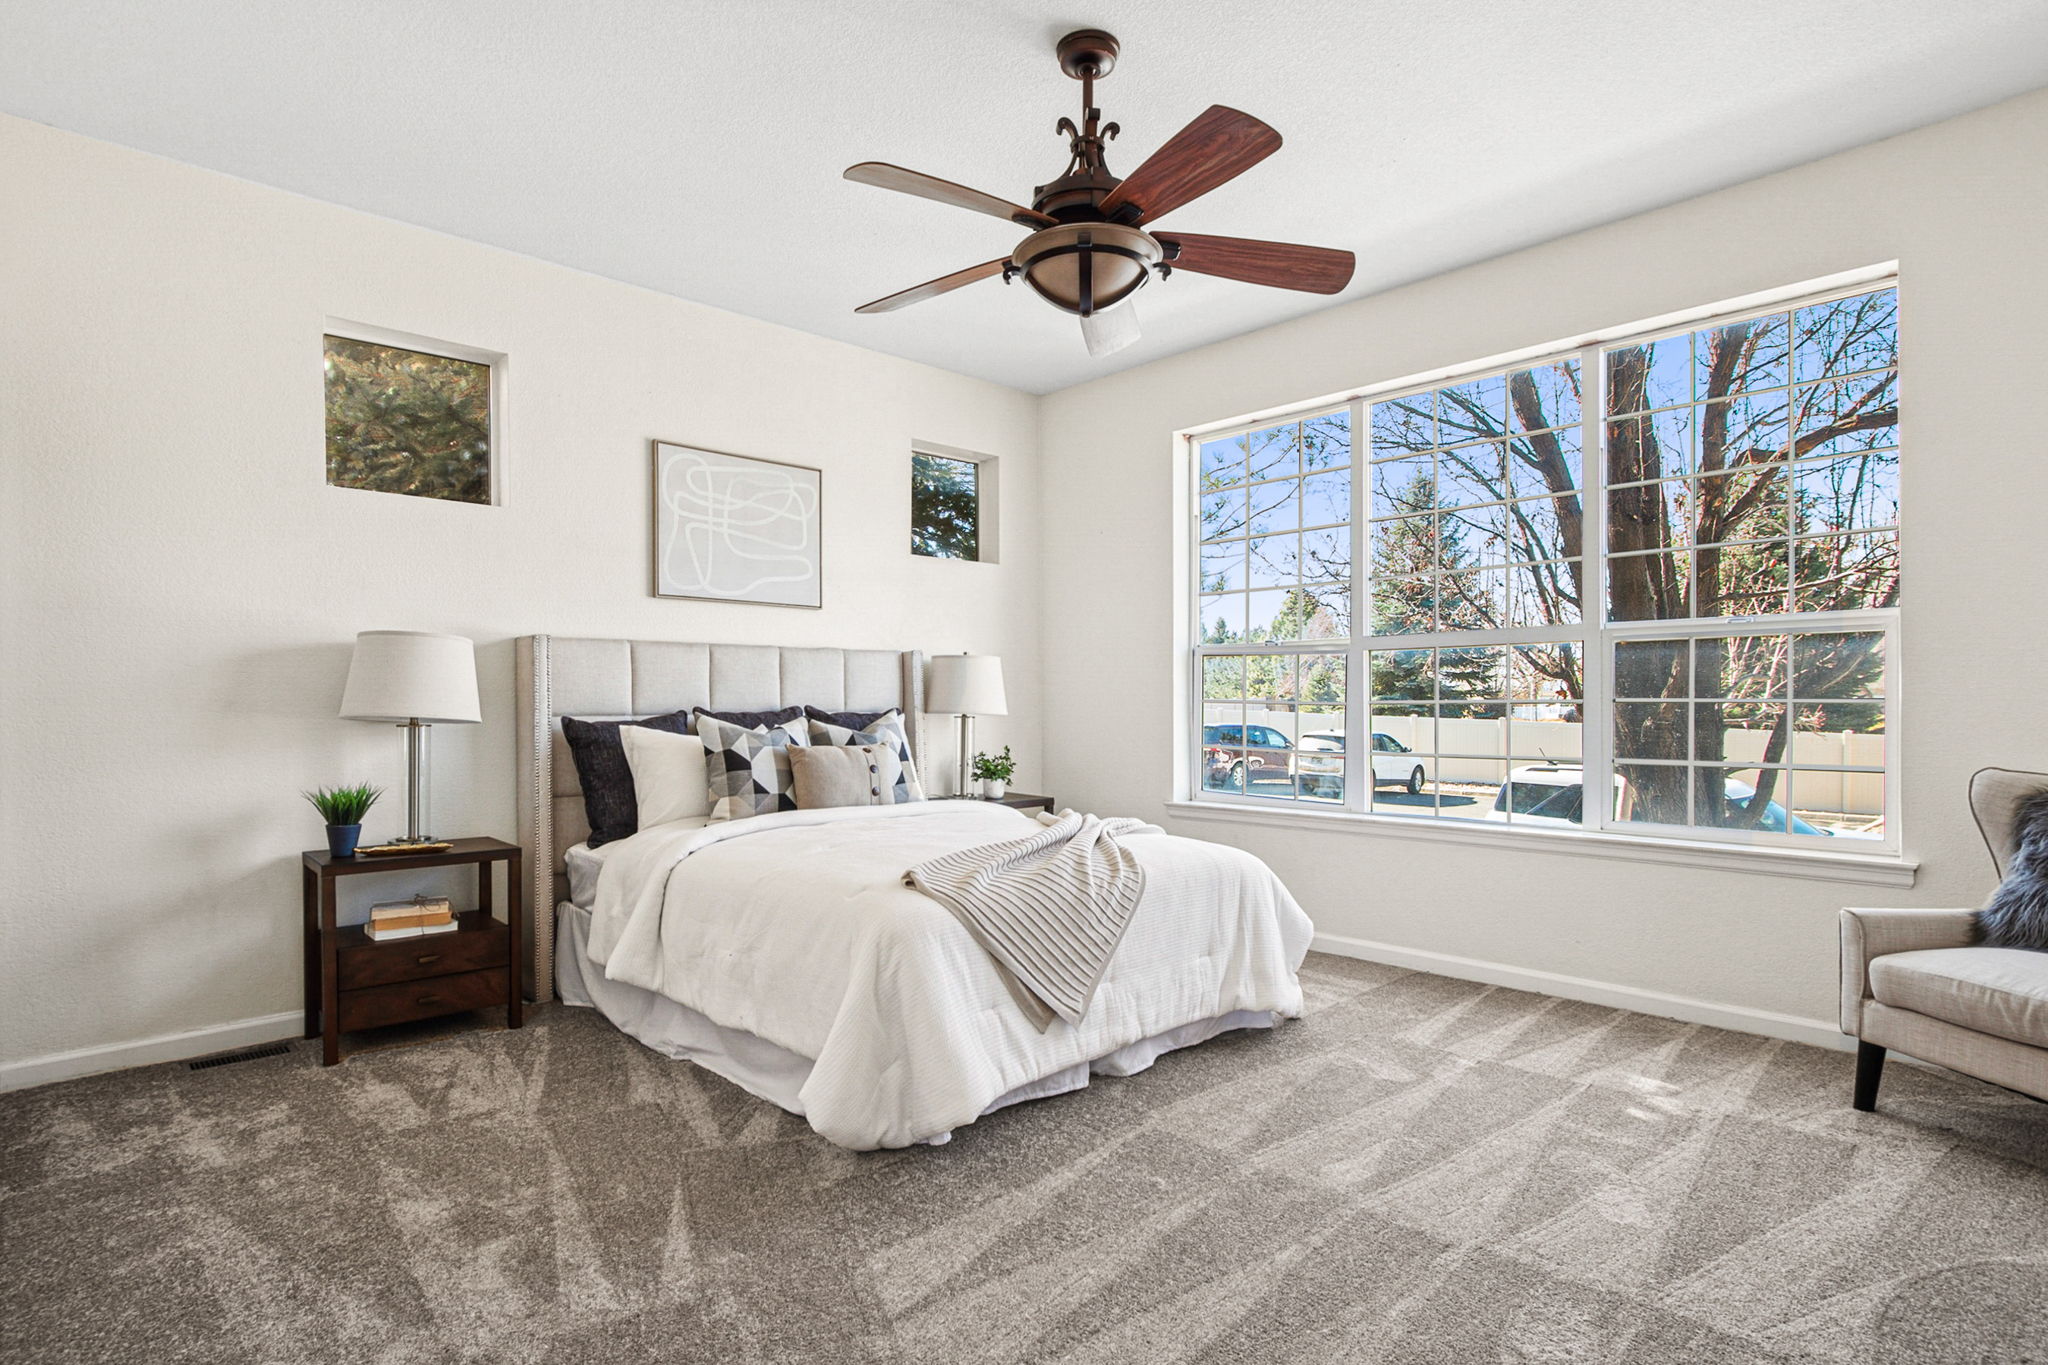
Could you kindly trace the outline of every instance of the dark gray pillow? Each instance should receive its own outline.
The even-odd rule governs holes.
[[[1988,905],[1976,915],[1977,940],[1984,946],[2026,949],[2048,952],[2048,790],[2023,799],[2018,805],[2015,822],[2015,850],[2009,862],[2007,875]]]
[[[893,707],[874,712],[862,712],[852,711],[835,713],[807,705],[802,710],[809,719],[820,721],[849,730],[864,731],[875,722],[899,710]]]
[[[638,807],[631,770],[618,734],[621,726],[629,724],[676,734],[691,734],[692,719],[681,711],[633,720],[587,720],[565,716],[561,723],[577,769],[591,832],[587,841],[591,848],[635,834],[638,829]]]
[[[804,708],[799,706],[790,707],[768,711],[714,711],[700,707],[694,708],[694,714],[710,716],[715,719],[747,729],[763,730],[795,720],[804,715]]]

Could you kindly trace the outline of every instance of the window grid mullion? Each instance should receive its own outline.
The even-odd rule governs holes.
[[[1611,831],[1617,824],[1613,807],[1613,713],[1607,572],[1608,522],[1607,455],[1604,441],[1607,379],[1600,346],[1594,345],[1581,351],[1583,480],[1588,498],[1582,547],[1585,589],[1580,617],[1589,625],[1581,709],[1582,822],[1589,831]]]
[[[1202,791],[1204,775],[1201,738],[1206,720],[1206,666],[1202,646],[1201,621],[1202,555],[1201,523],[1204,492],[1200,456],[1201,439],[1184,435],[1179,457],[1188,482],[1187,519],[1184,526],[1192,590],[1184,593],[1184,622],[1194,649],[1187,696],[1191,723],[1184,728],[1183,740],[1187,779],[1175,794],[1190,800]]]
[[[1349,636],[1346,642],[1345,699],[1344,808],[1361,814],[1368,809],[1375,789],[1370,745],[1368,653],[1363,643],[1370,633],[1373,589],[1369,567],[1372,438],[1367,419],[1370,405],[1360,397],[1349,403],[1352,438],[1351,539],[1351,612]]]

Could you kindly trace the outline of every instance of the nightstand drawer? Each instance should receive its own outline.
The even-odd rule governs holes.
[[[346,1032],[505,1004],[507,991],[506,968],[497,968],[341,992],[339,1013],[340,1029]]]
[[[470,911],[458,917],[462,927],[455,932],[376,943],[368,940],[359,929],[347,933],[338,955],[340,988],[344,991],[503,966],[509,959],[507,926],[481,911]]]

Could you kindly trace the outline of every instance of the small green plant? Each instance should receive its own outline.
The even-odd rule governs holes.
[[[985,753],[976,753],[972,765],[973,774],[978,780],[1008,783],[1014,775],[1016,764],[1009,747],[1005,747],[999,756],[992,756]]]
[[[340,826],[359,825],[369,810],[383,793],[366,782],[350,786],[325,788],[303,793],[308,801],[317,809],[327,824]]]

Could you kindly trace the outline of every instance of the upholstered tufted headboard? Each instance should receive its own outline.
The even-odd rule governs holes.
[[[556,906],[568,896],[564,854],[589,834],[578,775],[562,733],[561,716],[616,720],[701,707],[714,710],[762,710],[803,703],[834,711],[902,708],[915,759],[924,759],[923,656],[920,652],[618,640],[538,635],[517,639],[515,669],[518,783],[517,820],[527,859],[527,902],[532,908],[529,998],[552,999]]]

